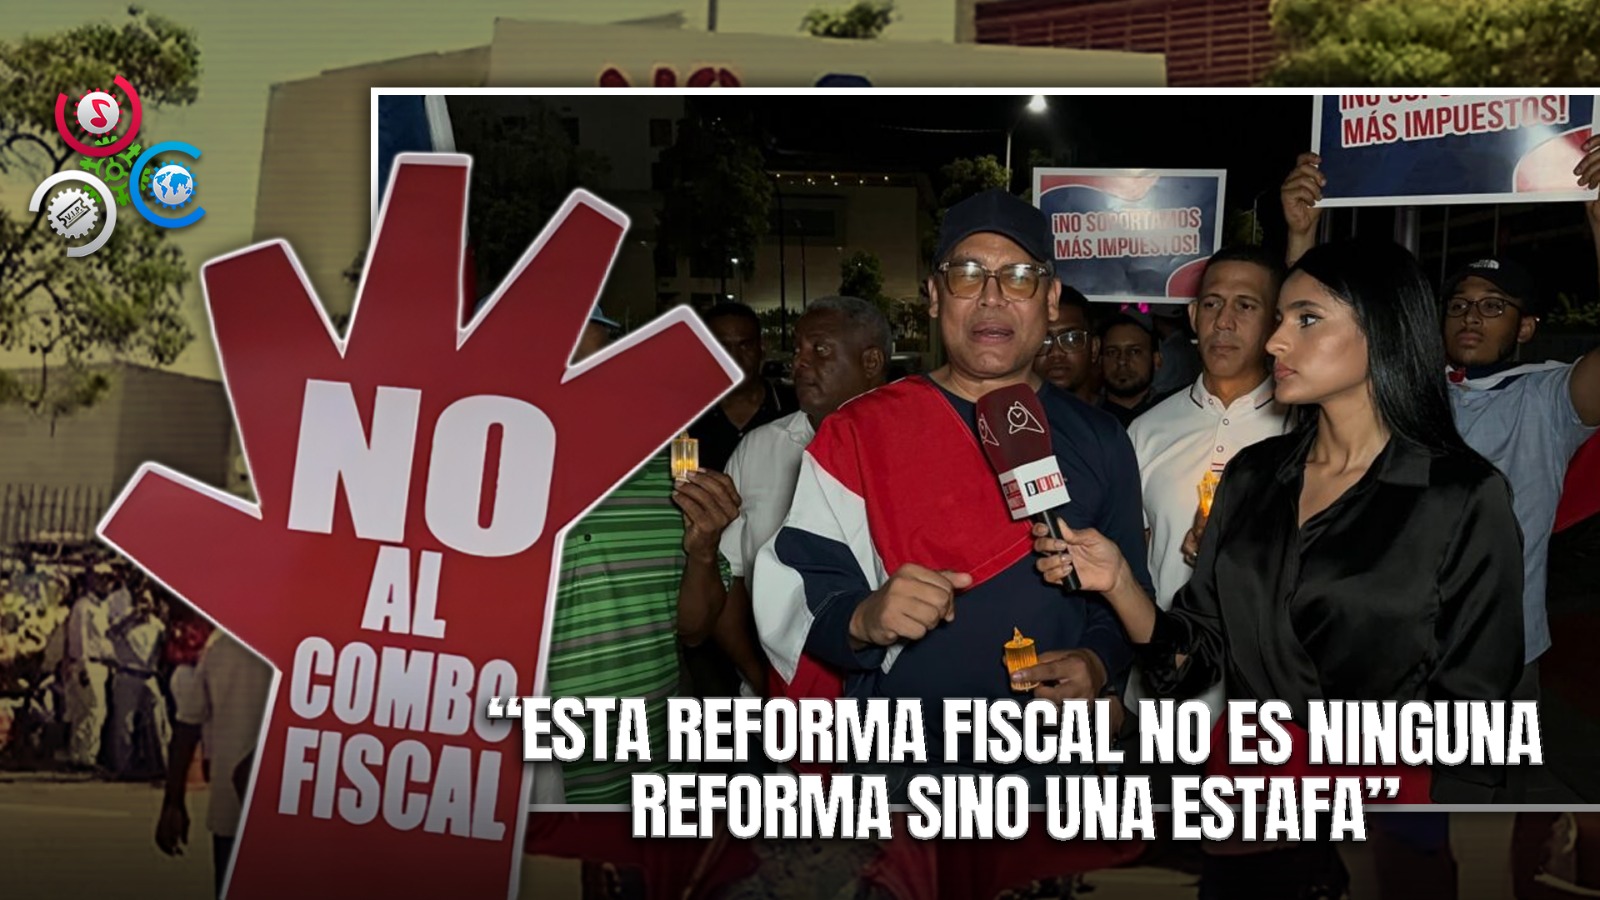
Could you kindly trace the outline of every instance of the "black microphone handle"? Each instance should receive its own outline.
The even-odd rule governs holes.
[[[1063,538],[1054,515],[1054,511],[1036,514],[1035,519],[1045,524],[1051,537],[1057,540],[1063,540]],[[1067,572],[1066,579],[1062,585],[1063,591],[1074,592],[1081,590],[1081,582],[1075,567]]]

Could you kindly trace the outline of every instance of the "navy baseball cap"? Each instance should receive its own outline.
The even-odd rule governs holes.
[[[598,302],[590,313],[589,321],[600,325],[614,331],[619,331],[623,328],[621,324],[605,315]]]
[[[942,221],[934,261],[942,263],[956,245],[972,234],[987,232],[997,233],[1015,242],[1037,262],[1047,264],[1054,262],[1052,234],[1047,216],[1043,211],[999,188],[992,188],[949,207]]]
[[[1527,313],[1537,315],[1542,311],[1542,299],[1535,280],[1529,271],[1514,261],[1501,257],[1490,257],[1477,260],[1458,271],[1446,282],[1441,296],[1447,301],[1454,294],[1461,282],[1470,277],[1477,277],[1488,281],[1522,306]]]

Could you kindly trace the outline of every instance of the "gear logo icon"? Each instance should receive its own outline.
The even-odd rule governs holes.
[[[128,181],[130,171],[137,158],[144,150],[140,143],[134,143],[130,148],[115,156],[102,158],[80,157],[79,166],[97,175],[109,185],[115,193],[116,203],[120,206],[128,206],[130,202],[129,190],[132,186]],[[152,172],[146,171],[141,174],[138,190],[148,190]],[[114,141],[113,137],[105,136],[94,143],[98,146],[108,145]]]
[[[196,185],[192,172],[186,167],[177,163],[170,162],[160,165],[150,180],[150,191],[157,203],[168,209],[178,209],[183,207],[193,198]]]
[[[104,215],[104,223],[86,243],[66,247],[66,255],[70,258],[79,258],[95,253],[110,240],[116,226],[117,209],[111,188],[99,178],[87,172],[60,171],[46,178],[33,191],[27,208],[30,212],[43,214],[52,229],[65,240],[71,241],[87,238]],[[50,197],[50,191],[67,182],[77,182],[80,186],[63,188]]]
[[[91,91],[84,94],[76,104],[76,117],[79,127],[89,135],[96,137],[105,135],[114,130],[121,119],[121,108],[116,98],[107,91]]]
[[[53,197],[48,207],[46,216],[52,230],[65,239],[74,240],[86,237],[93,229],[100,215],[95,199],[80,188],[66,188]]]

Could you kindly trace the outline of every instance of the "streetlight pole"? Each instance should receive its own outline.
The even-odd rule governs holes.
[[[1011,165],[1012,146],[1014,133],[1028,114],[1040,115],[1049,110],[1048,102],[1043,95],[1033,95],[1029,102],[1017,116],[1010,127],[1006,131],[1005,159],[1004,165],[1007,173],[1007,190],[1010,191],[1014,180]]]
[[[804,226],[797,217],[796,225],[799,232],[801,271],[802,309],[805,309],[808,303],[806,249],[806,236]]]
[[[778,227],[780,284],[779,283],[780,339],[780,351],[787,351],[788,339],[786,292],[786,226],[782,192],[777,178],[770,172],[765,172],[772,183],[778,211],[777,221]]]

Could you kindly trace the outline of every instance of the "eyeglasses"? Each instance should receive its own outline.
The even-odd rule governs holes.
[[[1090,333],[1080,329],[1073,329],[1053,334],[1047,334],[1038,353],[1039,356],[1047,355],[1053,345],[1065,353],[1081,351],[1087,348],[1090,342]]]
[[[995,279],[1003,297],[1009,301],[1030,300],[1038,293],[1042,278],[1051,272],[1045,267],[1028,263],[1020,263],[1005,265],[996,270],[991,270],[975,262],[944,262],[936,268],[943,278],[946,290],[957,299],[970,300],[980,296],[991,276]]]
[[[1520,314],[1523,308],[1508,300],[1497,297],[1491,297],[1472,299],[1457,297],[1448,301],[1445,308],[1446,317],[1459,318],[1465,316],[1470,308],[1475,308],[1478,314],[1485,318],[1495,318],[1501,316],[1507,308],[1516,309]]]

